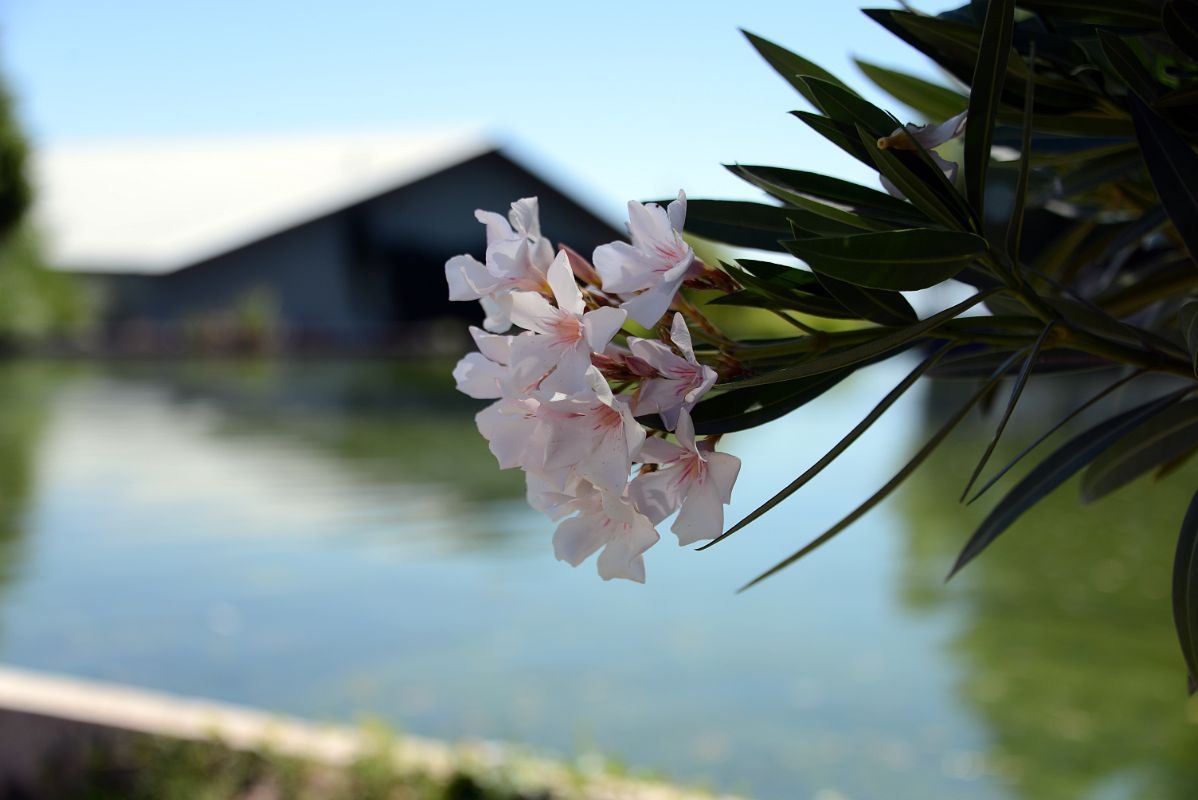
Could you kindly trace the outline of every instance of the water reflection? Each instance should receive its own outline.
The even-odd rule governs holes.
[[[1190,467],[1156,485],[1144,479],[1087,508],[1078,507],[1076,480],[1059,490],[1031,512],[946,587],[942,580],[962,544],[987,509],[984,501],[968,509],[954,501],[988,440],[989,430],[978,428],[959,438],[913,480],[901,502],[907,525],[901,596],[907,607],[949,618],[956,631],[947,650],[960,669],[957,693],[989,731],[991,740],[983,767],[1027,800],[1066,798],[1193,798],[1198,789],[1198,702],[1186,700],[1183,667],[1172,625],[1169,591],[1176,532],[1198,476],[1198,469]],[[1017,452],[1010,446],[995,455],[995,467]],[[1022,431],[1025,437],[1038,430],[1047,418]]]

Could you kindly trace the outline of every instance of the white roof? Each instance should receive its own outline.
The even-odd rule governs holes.
[[[495,148],[475,132],[438,131],[394,134],[347,134],[298,137],[152,141],[49,146],[35,153],[33,175],[38,194],[34,214],[44,238],[49,262],[58,268],[75,271],[164,274],[435,173]]]

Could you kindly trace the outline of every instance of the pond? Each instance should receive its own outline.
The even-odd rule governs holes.
[[[514,741],[563,758],[597,750],[631,770],[764,798],[1191,798],[1198,792],[1198,704],[1188,701],[1170,616],[1169,581],[1175,530],[1198,474],[1187,468],[1152,489],[1143,482],[1086,509],[1066,486],[948,585],[942,578],[982,509],[955,502],[988,434],[983,426],[959,436],[899,494],[812,556],[742,595],[735,588],[812,538],[883,484],[926,435],[926,394],[912,392],[819,480],[742,532],[702,554],[675,545],[669,532],[647,556],[648,583],[601,582],[590,562],[575,570],[552,558],[552,524],[525,506],[520,475],[498,471],[470,418],[478,406],[451,391],[447,364],[199,361],[174,364],[11,363],[0,367],[0,660],[13,665],[229,701],[329,721],[381,720],[403,731],[451,739],[479,737]],[[724,441],[745,462],[728,519],[748,513],[805,468],[855,423],[904,372],[900,364],[870,368],[798,414]],[[1012,438],[1028,437],[1048,420],[1035,412],[1016,420]]]

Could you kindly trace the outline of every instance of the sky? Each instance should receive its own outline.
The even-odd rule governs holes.
[[[17,100],[19,116],[36,145],[70,142],[451,128],[477,128],[606,217],[619,220],[626,200],[669,196],[683,187],[691,197],[756,198],[758,193],[723,170],[722,163],[766,164],[824,172],[872,184],[876,178],[786,112],[806,105],[757,55],[737,30],[743,28],[778,42],[835,72],[876,101],[882,101],[852,65],[852,56],[928,76],[937,75],[925,61],[861,14],[855,3],[838,0],[773,2],[566,2],[486,3],[361,0],[319,3],[302,0],[111,0],[0,0],[0,62]],[[961,4],[929,0],[914,5],[934,13]]]

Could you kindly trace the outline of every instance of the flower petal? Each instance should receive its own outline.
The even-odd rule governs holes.
[[[602,307],[584,314],[582,322],[587,343],[592,352],[602,353],[614,336],[623,325],[627,317],[627,312],[622,309],[607,307]]]
[[[557,307],[563,311],[576,315],[581,315],[585,309],[585,304],[569,263],[567,253],[561,252],[553,261],[547,272],[547,279],[556,301]]]

